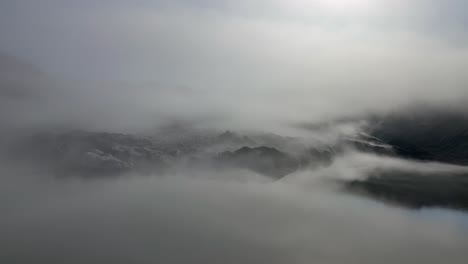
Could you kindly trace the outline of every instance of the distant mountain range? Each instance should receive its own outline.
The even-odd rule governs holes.
[[[362,130],[352,136],[348,135],[342,137],[336,142],[324,144],[293,137],[285,137],[273,134],[241,134],[230,131],[215,133],[184,131],[183,127],[178,127],[179,133],[164,130],[149,136],[128,135],[113,133],[78,131],[56,132],[47,132],[35,134],[9,144],[4,154],[12,158],[32,161],[43,169],[53,172],[57,176],[78,175],[90,177],[120,175],[133,171],[149,174],[166,170],[179,166],[210,166],[247,169],[277,180],[298,171],[313,170],[318,167],[326,167],[332,165],[335,159],[351,151],[416,162],[424,166],[425,162],[434,162],[462,166],[468,165],[468,116],[461,111],[416,111],[369,118]],[[415,208],[437,206],[468,209],[468,173],[464,166],[461,170],[424,172],[403,168],[381,168],[369,171],[366,178],[341,181],[345,190],[365,195]],[[319,126],[307,129],[324,129]]]

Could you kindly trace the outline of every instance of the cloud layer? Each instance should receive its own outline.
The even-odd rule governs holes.
[[[360,0],[348,1],[254,1],[115,1],[111,4],[104,1],[32,1],[24,0],[1,4],[0,34],[7,37],[0,39],[0,50],[35,64],[53,78],[65,81],[59,85],[69,88],[55,100],[76,102],[71,120],[89,111],[102,119],[102,128],[120,129],[118,120],[135,120],[140,117],[141,122],[130,122],[126,127],[153,126],[163,117],[187,119],[206,117],[225,120],[224,126],[262,127],[267,124],[313,121],[348,114],[391,110],[417,101],[439,104],[450,104],[466,100],[466,73],[468,58],[466,23],[468,18],[462,11],[467,4],[462,1],[372,1]],[[58,106],[56,112],[71,112]],[[345,5],[348,11],[340,10]],[[97,126],[94,120],[90,126]]]

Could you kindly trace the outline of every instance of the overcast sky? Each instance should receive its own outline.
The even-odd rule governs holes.
[[[244,0],[159,0],[115,1],[93,0],[74,1],[68,0],[9,0],[0,2],[0,53],[11,55],[33,64],[54,78],[76,84],[75,91],[99,104],[116,105],[125,99],[131,98],[135,105],[127,105],[136,117],[153,110],[153,105],[161,105],[157,112],[176,113],[185,116],[219,113],[234,121],[249,124],[265,121],[298,122],[372,110],[386,110],[417,101],[437,103],[451,103],[467,95],[468,41],[468,2],[461,0],[269,0],[248,1]],[[91,93],[103,87],[118,87],[121,98],[111,103]],[[109,90],[99,90],[101,95],[107,95]]]

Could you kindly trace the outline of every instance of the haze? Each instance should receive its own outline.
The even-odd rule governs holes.
[[[468,180],[468,128],[467,124],[468,82],[468,0],[22,0],[0,0],[0,263],[10,264],[203,263],[269,263],[273,264],[330,263],[466,263],[468,258]]]
[[[54,81],[63,93],[58,95],[41,87],[33,88],[51,100],[35,110],[35,121],[41,113],[49,119],[53,115],[58,123],[72,120],[93,128],[104,130],[131,130],[152,128],[166,118],[209,120],[215,126],[237,128],[259,128],[287,123],[314,121],[372,111],[387,111],[416,102],[447,105],[466,101],[466,70],[468,61],[466,1],[389,1],[385,0],[321,1],[143,1],[44,1],[1,1],[0,10],[0,52],[33,65]],[[21,108],[13,106],[3,111],[21,112]]]

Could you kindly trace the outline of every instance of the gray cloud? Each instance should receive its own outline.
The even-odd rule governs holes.
[[[159,123],[162,116],[177,116],[182,119],[200,118],[215,113],[217,119],[226,119],[224,126],[262,127],[266,125],[317,120],[343,115],[343,109],[349,114],[394,109],[417,101],[442,104],[464,101],[468,50],[465,44],[466,35],[462,1],[375,1],[368,7],[346,12],[331,9],[319,1],[135,1],[116,1],[111,4],[105,1],[18,1],[1,3],[0,34],[8,37],[0,39],[0,50],[31,62],[54,78],[65,80],[59,86],[70,86],[60,101],[69,97],[77,117],[87,112],[109,122],[101,128],[114,129],[123,124],[109,120],[135,120],[126,127],[137,127],[136,117],[140,117],[142,126],[154,126],[150,122]],[[181,88],[193,91],[188,94],[181,92]],[[58,106],[55,112],[68,112]]]

